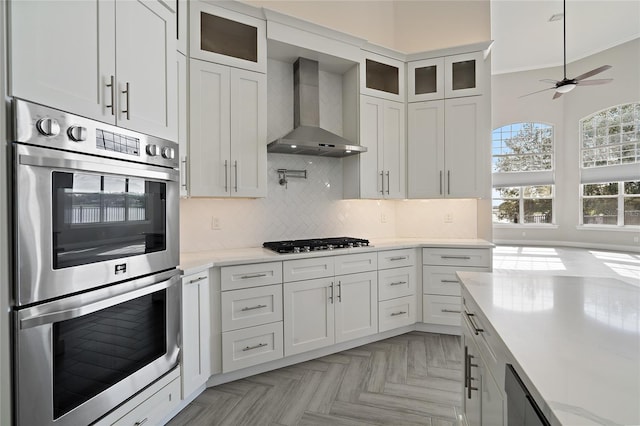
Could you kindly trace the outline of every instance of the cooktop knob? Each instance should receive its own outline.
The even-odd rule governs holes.
[[[154,144],[150,144],[146,146],[146,151],[149,156],[153,157],[158,155],[159,151],[158,146]]]
[[[67,133],[70,139],[76,142],[78,142],[85,141],[87,137],[87,130],[85,127],[79,126],[72,126],[67,129]]]
[[[56,119],[50,118],[41,118],[36,124],[37,129],[42,135],[49,136],[55,136],[59,134],[60,128],[59,124]]]
[[[161,154],[163,158],[168,159],[174,159],[175,153],[174,149],[169,147],[163,147],[161,151]]]
[[[309,252],[311,251],[311,247],[309,246],[305,246],[301,249],[305,252]]]

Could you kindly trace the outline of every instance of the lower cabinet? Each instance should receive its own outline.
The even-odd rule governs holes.
[[[379,302],[379,331],[381,332],[413,324],[416,322],[416,300],[414,295],[393,299]]]
[[[239,369],[282,358],[283,354],[283,349],[282,345],[283,337],[282,321],[271,323],[222,333],[222,345],[223,349],[222,358],[222,366],[223,372],[228,372]]]
[[[195,274],[182,277],[181,339],[182,397],[186,398],[209,380],[211,370],[211,324],[212,318],[210,306],[210,283],[209,270]]]
[[[378,333],[377,290],[377,277],[375,271],[368,272],[285,283],[283,292],[284,306],[284,355],[288,356],[327,346],[336,343]]]

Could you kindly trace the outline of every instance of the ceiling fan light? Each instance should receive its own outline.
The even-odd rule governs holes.
[[[566,84],[556,88],[556,92],[563,93],[567,93],[574,89],[577,85],[578,84],[573,83],[570,83]]]

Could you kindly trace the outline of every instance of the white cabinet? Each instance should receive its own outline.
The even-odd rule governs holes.
[[[11,95],[118,126],[172,140],[177,140],[177,101],[175,56],[176,52],[176,30],[175,15],[160,2],[147,0],[121,2],[102,0],[93,2],[11,2]]]
[[[415,295],[408,296],[379,302],[379,331],[381,332],[413,324],[416,322],[416,302]]]
[[[360,76],[361,86],[360,93],[399,102],[405,102],[405,63],[403,61],[368,51],[363,51],[364,56],[360,68],[361,71]]]
[[[182,277],[181,334],[182,338],[181,351],[182,395],[185,399],[200,387],[205,384],[211,374],[211,327],[212,317],[210,305],[210,283],[209,270],[195,274]]]
[[[479,96],[408,104],[408,198],[471,198],[488,196],[490,188],[490,180],[489,162],[487,157],[489,140],[489,126],[487,120],[488,108],[485,97]]]
[[[378,289],[379,331],[381,332],[415,323],[417,315],[416,308],[416,296],[415,292],[416,286],[416,249],[401,249],[378,252]]]
[[[335,276],[335,284],[336,292],[334,300],[335,318],[335,342],[337,343],[377,333],[378,329],[378,293],[376,271],[354,274]]]
[[[249,70],[266,73],[266,22],[261,19],[230,10],[201,1],[190,1],[190,57]]]
[[[228,197],[266,197],[266,76],[262,74],[193,59],[190,62],[190,108],[189,183],[190,195],[195,196]]]
[[[178,132],[180,179],[180,196],[185,197],[189,195],[188,180],[188,128],[189,124],[188,115],[188,62],[184,54],[178,52],[176,55],[177,72],[178,104]]]
[[[408,102],[416,102],[449,98],[482,95],[484,91],[485,68],[484,51],[473,52],[443,57],[431,58],[408,62],[407,66],[408,82]]]
[[[363,95],[361,99],[360,116],[360,144],[367,147],[368,153],[359,156],[352,163],[357,161],[358,175],[354,181],[345,183],[345,193],[358,198],[377,198],[402,199],[406,197],[406,174],[405,104]],[[350,189],[347,185],[354,185]]]

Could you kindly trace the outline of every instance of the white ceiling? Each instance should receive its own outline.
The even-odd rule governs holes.
[[[548,22],[552,15],[563,11],[563,0],[491,0],[491,30],[494,43],[492,50],[492,73],[497,74],[557,66],[563,64],[563,20]],[[567,28],[567,62],[569,63],[633,39],[640,37],[640,0],[567,0],[566,6]]]

